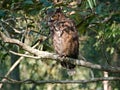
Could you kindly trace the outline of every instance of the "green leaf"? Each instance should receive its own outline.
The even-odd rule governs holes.
[[[4,17],[6,15],[6,11],[2,10],[0,10],[0,18]]]
[[[94,5],[96,6],[96,0],[93,0]]]
[[[25,0],[24,3],[25,4],[29,5],[34,4],[32,0]]]
[[[48,6],[47,7],[52,5],[52,3],[47,0],[38,0],[43,3],[44,6]]]
[[[93,4],[92,0],[87,0],[88,3],[91,9],[93,9]]]

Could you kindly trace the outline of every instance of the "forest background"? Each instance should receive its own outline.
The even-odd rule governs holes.
[[[1,0],[0,3],[0,90],[120,90],[119,80],[120,72],[120,46],[119,48],[120,42],[120,0],[59,0]],[[79,37],[80,47],[79,49],[80,53],[80,58],[74,61],[68,59],[68,62],[74,63],[77,65],[76,70],[76,74],[73,76],[68,76],[66,70],[60,66],[59,61],[62,59],[53,54],[54,52],[52,45],[50,33],[47,24],[47,18],[50,16],[46,15],[46,10],[55,10],[56,7],[61,7],[65,15],[70,18],[74,21],[79,33]],[[79,60],[81,61],[78,63],[76,62]]]

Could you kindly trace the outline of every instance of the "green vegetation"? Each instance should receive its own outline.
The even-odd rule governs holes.
[[[32,47],[39,41],[41,42],[36,48],[43,51],[54,52],[52,46],[50,36],[49,29],[47,25],[47,19],[46,10],[55,10],[56,7],[62,7],[63,11],[69,18],[73,19],[79,32],[80,48],[80,52],[83,57],[88,61],[96,64],[107,65],[118,67],[120,66],[120,46],[119,48],[120,42],[120,0],[61,0],[61,2],[55,2],[58,0],[0,0],[0,31],[4,33],[8,37],[17,39],[22,42]],[[103,77],[104,75],[103,71],[95,70],[89,68],[81,67],[80,66],[76,67],[76,74],[72,77],[68,76],[66,70],[60,66],[60,64],[53,60],[38,60],[30,58],[23,58],[17,66],[8,77],[17,80],[23,80],[27,79],[38,80],[81,80],[88,80],[92,78],[96,78]],[[1,90],[103,90],[103,86],[104,86],[102,82],[95,82],[93,83],[80,84],[82,83],[75,84],[43,84],[39,85],[33,84],[4,84]],[[10,53],[9,51],[12,50],[12,51],[24,54],[27,52],[14,44],[6,43],[0,38],[0,77],[2,77],[4,77],[11,67],[20,57]],[[120,88],[119,81],[109,81],[109,86],[111,89],[108,90],[119,90]],[[119,73],[111,73],[111,72],[107,74],[110,76],[119,77]],[[2,78],[0,78],[1,82]]]

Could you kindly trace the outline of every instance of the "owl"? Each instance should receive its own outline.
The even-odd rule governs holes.
[[[56,11],[49,16],[48,25],[50,29],[52,40],[54,49],[57,54],[61,56],[59,57],[68,57],[76,59],[78,58],[79,51],[79,47],[78,32],[73,22],[69,17],[68,19],[59,7],[57,10],[56,8]],[[75,73],[74,69],[75,67],[75,65],[65,61],[65,60],[61,62],[61,65],[67,69],[68,70],[68,74],[71,75]]]

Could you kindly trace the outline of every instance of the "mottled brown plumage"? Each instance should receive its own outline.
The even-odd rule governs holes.
[[[56,52],[58,54],[62,57],[68,57],[77,59],[78,58],[79,48],[78,33],[78,31],[77,31],[73,22],[73,21],[66,17],[62,12],[60,8],[55,10],[57,11],[53,13],[49,18],[50,18],[48,24],[50,28],[50,30],[52,34],[52,38],[54,49]],[[75,68],[75,65],[64,61],[60,63],[62,64],[61,65],[66,68],[71,70]]]

